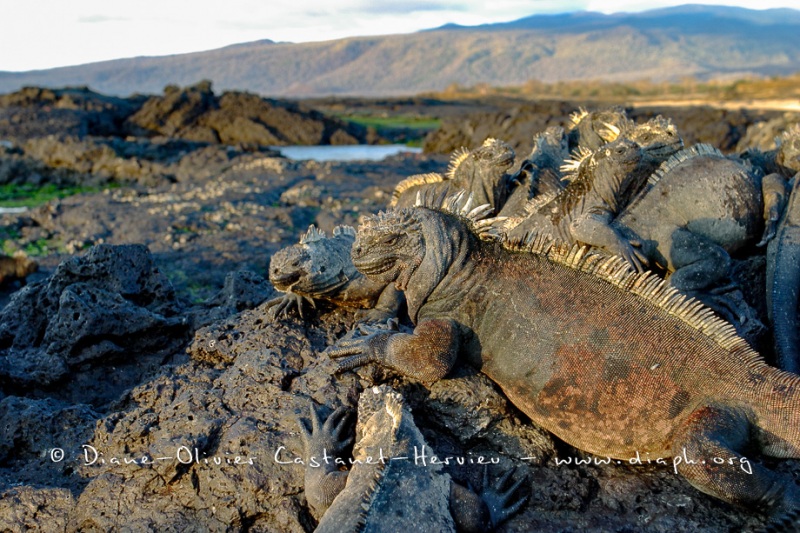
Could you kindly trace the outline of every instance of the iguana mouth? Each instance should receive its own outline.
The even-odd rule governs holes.
[[[301,279],[302,275],[300,272],[294,271],[296,272],[284,273],[274,273],[270,276],[270,280],[273,285],[280,290],[285,292],[285,288],[287,288],[297,283]]]
[[[380,275],[390,271],[395,267],[396,262],[390,258],[365,258],[359,259],[353,258],[353,263],[357,270],[366,276],[372,277]]]

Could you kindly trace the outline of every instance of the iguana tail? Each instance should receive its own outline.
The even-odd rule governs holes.
[[[775,238],[771,241],[768,249],[767,292],[767,302],[772,321],[775,342],[776,366],[795,373],[800,373],[800,324],[798,320],[798,314],[800,299],[800,190],[800,178],[795,177],[789,200]]]

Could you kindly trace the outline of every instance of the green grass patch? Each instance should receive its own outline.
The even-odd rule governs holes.
[[[107,189],[120,187],[117,183],[112,183],[103,187],[69,186],[59,186],[52,184],[48,184],[41,186],[30,184],[8,184],[0,185],[0,207],[34,207],[52,200],[63,198],[77,194],[98,192]]]
[[[397,116],[388,116],[344,115],[339,118],[367,127],[373,127],[379,131],[383,129],[403,129],[426,130],[435,130],[440,126],[441,120],[428,117],[406,116],[401,115]]]

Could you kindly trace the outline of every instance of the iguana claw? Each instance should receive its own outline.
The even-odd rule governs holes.
[[[343,438],[343,434],[349,425],[350,413],[346,406],[340,406],[329,415],[323,423],[319,411],[311,404],[309,408],[312,428],[310,432],[302,419],[298,417],[297,421],[307,454],[320,454],[323,450],[332,455],[339,455],[353,443],[354,436]]]
[[[382,361],[386,340],[398,331],[399,325],[396,319],[387,320],[385,325],[379,326],[367,324],[360,324],[351,332],[353,336],[339,341],[335,346],[326,350],[327,355],[333,359],[345,358],[337,362],[336,373],[354,369],[365,365],[369,363]]]
[[[316,305],[313,299],[292,293],[286,293],[267,302],[266,307],[270,312],[273,319],[280,317],[288,317],[293,310],[298,314],[301,319],[305,319],[303,312],[303,307],[306,301],[315,309]]]
[[[491,522],[494,528],[515,514],[524,505],[527,500],[527,496],[514,495],[517,490],[528,479],[524,476],[514,482],[509,487],[508,485],[516,469],[509,470],[504,474],[494,483],[490,484],[488,478],[488,467],[485,467],[483,474],[483,488],[479,495],[488,508]]]

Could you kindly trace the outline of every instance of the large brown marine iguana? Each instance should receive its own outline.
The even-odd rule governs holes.
[[[353,467],[347,472],[338,468],[348,461],[343,457],[353,438],[348,431],[347,409],[339,408],[323,421],[318,412],[311,406],[311,432],[302,420],[298,422],[305,445],[305,492],[312,514],[320,521],[315,533],[336,533],[417,531],[454,532],[484,532],[494,528],[516,512],[525,500],[514,495],[525,478],[509,484],[513,471],[508,472],[491,485],[487,482],[485,470],[483,489],[479,495],[453,481],[439,462],[420,464],[416,458],[422,453],[428,456],[432,454],[399,393],[384,385],[363,391],[359,399],[356,433],[359,437],[353,451]]]
[[[416,324],[413,334],[380,331],[330,349],[329,356],[339,359],[340,371],[375,362],[429,383],[446,376],[459,356],[498,384],[512,403],[535,422],[575,447],[594,454],[626,461],[634,457],[669,458],[677,471],[699,490],[729,502],[776,513],[800,507],[800,489],[792,480],[755,463],[747,472],[740,458],[751,447],[770,457],[800,458],[800,377],[766,365],[729,324],[716,318],[701,303],[683,296],[651,273],[634,273],[622,258],[597,255],[582,247],[548,246],[539,239],[519,244],[482,241],[476,232],[478,214],[460,199],[451,199],[441,208],[416,207],[379,214],[362,221],[353,248],[353,264],[369,278],[404,289],[410,316]]]
[[[368,279],[352,266],[351,249],[355,236],[355,230],[348,226],[337,226],[330,237],[312,225],[297,244],[280,250],[271,257],[269,269],[269,279],[274,286],[286,294],[269,301],[266,305],[274,317],[285,316],[294,310],[302,319],[304,302],[316,307],[315,300],[325,300],[338,306],[358,308],[357,317],[362,320],[380,322],[395,317],[403,300],[402,295],[390,284],[381,284]]]

